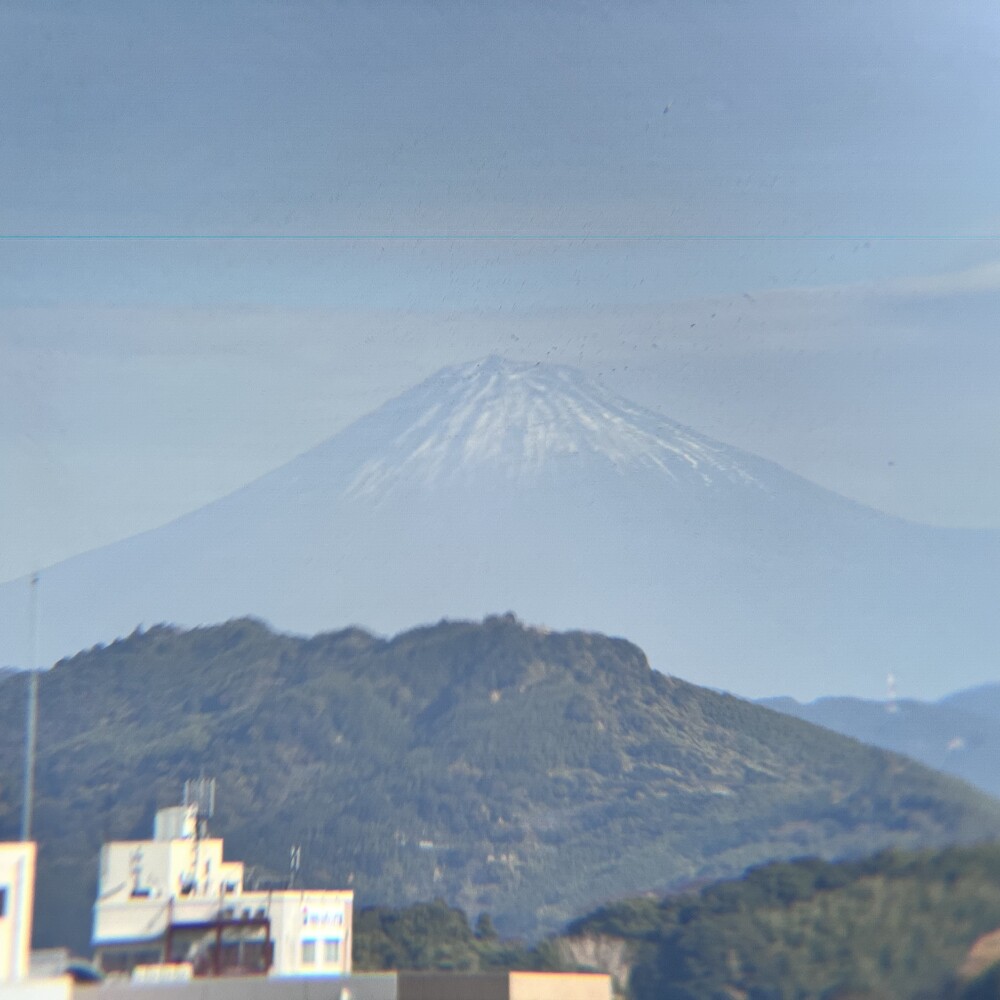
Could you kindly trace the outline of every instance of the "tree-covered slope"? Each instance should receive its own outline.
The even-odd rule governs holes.
[[[1000,806],[966,786],[912,763],[791,718],[653,671],[640,650],[624,640],[583,633],[550,634],[505,616],[475,623],[443,623],[382,640],[357,629],[305,638],[278,635],[252,619],[187,632],[161,626],[62,662],[42,677],[36,830],[41,843],[37,941],[85,945],[98,851],[103,839],[149,836],[154,810],[177,800],[183,778],[205,771],[219,781],[219,809],[212,829],[227,838],[227,854],[248,861],[251,881],[276,882],[283,878],[291,843],[302,844],[302,882],[319,886],[353,886],[362,905],[443,898],[470,913],[491,912],[501,933],[540,933],[607,899],[735,872],[762,860],[813,853],[830,856],[866,853],[889,844],[923,846],[984,838],[997,828]],[[17,834],[25,678],[15,676],[2,683],[0,837]]]
[[[860,861],[831,864],[814,858],[762,866],[736,881],[715,883],[698,892],[659,900],[646,897],[612,904],[574,923],[557,948],[565,961],[595,953],[597,946],[619,959],[619,986],[635,1000],[713,1000],[743,996],[752,1000],[832,1000],[836,998],[912,1000],[996,996],[997,973],[977,962],[976,943],[1000,926],[1000,846],[992,845],[924,853],[891,851]]]
[[[438,899],[430,903],[418,903],[405,907],[367,907],[355,912],[353,931],[353,967],[356,971],[417,970],[443,970],[469,972],[481,972],[512,969],[552,971],[577,967],[573,960],[567,961],[557,939],[543,941],[533,947],[520,940],[503,940],[497,932],[488,914],[481,914],[472,928],[465,912]]]

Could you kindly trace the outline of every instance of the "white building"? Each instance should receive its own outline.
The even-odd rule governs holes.
[[[33,842],[0,843],[0,987],[28,976],[33,912],[36,846]]]
[[[195,804],[161,809],[156,815],[153,840],[108,843],[102,848],[92,939],[97,964],[107,973],[130,973],[138,966],[187,963],[195,976],[250,974],[277,976],[333,976],[350,974],[353,891],[244,891],[244,863],[223,860],[223,839],[204,836]]]

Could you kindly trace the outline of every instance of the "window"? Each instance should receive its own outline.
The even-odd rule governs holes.
[[[7,913],[7,894],[8,888],[5,886],[0,888],[0,918],[6,917]]]
[[[313,940],[302,940],[301,959],[303,965],[313,965],[316,961],[316,942]]]
[[[324,943],[324,964],[329,965],[339,965],[340,961],[340,941],[336,939],[327,939]]]

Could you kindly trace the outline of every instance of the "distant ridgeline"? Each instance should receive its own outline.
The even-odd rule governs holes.
[[[967,786],[906,760],[805,723],[651,670],[642,651],[627,641],[581,632],[549,633],[505,615],[477,623],[441,623],[384,640],[357,629],[303,638],[277,634],[256,620],[186,631],[160,626],[65,660],[41,677],[35,827],[40,842],[36,944],[87,948],[101,842],[145,836],[157,807],[172,802],[180,781],[203,770],[217,779],[219,791],[214,827],[234,856],[246,860],[248,887],[286,884],[290,844],[300,844],[302,884],[354,888],[359,908],[440,898],[470,914],[491,913],[500,934],[536,938],[608,900],[739,873],[752,863],[804,855],[855,856],[888,846],[925,847],[986,839],[1000,829],[1000,805]],[[0,838],[15,837],[18,829],[25,678],[16,674],[0,683],[0,774]]]
[[[804,705],[789,698],[766,699],[758,703],[870,744],[902,754],[957,777],[994,796],[1000,795],[1000,684],[990,684],[952,694],[936,702],[905,700],[889,702],[843,697],[827,697]]]

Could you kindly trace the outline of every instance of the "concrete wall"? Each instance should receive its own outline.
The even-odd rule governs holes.
[[[462,973],[399,971],[399,1000],[508,1000],[508,976],[507,972],[478,974]]]
[[[5,1000],[72,1000],[74,987],[72,979],[66,976],[48,978],[26,979],[19,982],[7,984],[0,986],[0,996]]]
[[[360,974],[348,977],[277,979],[236,978],[200,979],[186,983],[134,984],[126,980],[105,982],[99,985],[73,985],[69,979],[31,980],[0,989],[0,998],[14,1000],[611,1000],[611,978],[605,975],[519,972],[485,974],[392,972]]]
[[[397,981],[395,973],[374,973],[340,978],[258,979],[244,978],[199,979],[186,984],[152,984],[134,985],[127,981],[109,982],[96,986],[77,986],[72,1000],[343,1000],[398,1000]]]

